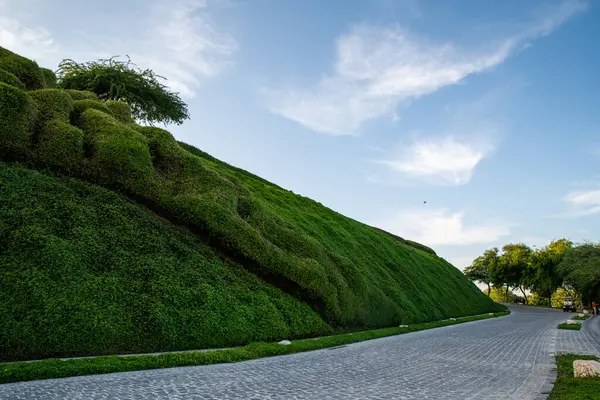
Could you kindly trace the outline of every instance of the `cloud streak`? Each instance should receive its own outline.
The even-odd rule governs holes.
[[[446,209],[430,210],[413,210],[399,211],[390,218],[374,225],[398,235],[430,246],[441,245],[467,245],[492,243],[502,237],[510,234],[510,225],[503,221],[490,221],[478,224],[467,224],[464,220],[465,212],[450,212]]]
[[[460,83],[469,75],[487,71],[505,61],[509,56],[527,45],[529,41],[549,34],[568,19],[587,8],[587,2],[574,0],[564,2],[521,31],[500,41],[492,48],[485,50],[476,50],[460,48],[452,43],[434,43],[416,36],[401,28],[388,28],[363,25],[357,26],[337,40],[334,73],[324,77],[309,89],[293,89],[281,91],[267,91],[266,104],[271,111],[321,133],[336,135],[352,134],[366,121],[387,115],[391,116],[400,102],[429,94],[443,87]]]
[[[471,180],[476,166],[494,150],[492,142],[459,140],[452,135],[442,137],[416,140],[408,146],[401,146],[401,150],[391,159],[377,161],[379,164],[383,164],[393,171],[401,174],[409,178],[420,179],[434,185],[444,185],[459,186],[467,184]]]
[[[594,189],[596,190],[591,190],[572,192],[566,195],[563,200],[570,204],[573,210],[572,216],[578,217],[583,216],[596,214],[600,213],[600,189]]]

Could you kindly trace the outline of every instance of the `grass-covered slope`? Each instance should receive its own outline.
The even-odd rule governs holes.
[[[347,218],[311,200],[294,194],[253,175],[219,161],[195,148],[178,142],[165,130],[137,125],[131,118],[126,104],[118,102],[99,102],[92,93],[48,88],[53,79],[33,62],[0,49],[0,73],[6,70],[4,82],[0,82],[0,161],[19,164],[28,168],[71,177],[120,193],[173,224],[186,228],[210,247],[261,282],[270,284],[308,306],[332,328],[341,329],[375,328],[494,311],[499,307],[485,296],[457,270],[425,246],[398,237]],[[175,344],[168,339],[158,344],[140,339],[135,351],[205,345],[207,340],[198,338]],[[7,354],[41,354],[35,338],[5,347]],[[200,312],[194,306],[176,302],[167,307],[173,318],[169,326],[186,325],[185,317],[170,309],[185,308],[189,313]],[[307,323],[293,320],[287,324],[299,324],[289,334],[318,334],[324,327],[316,322]],[[233,338],[215,329],[213,343],[228,343],[258,339],[248,331]],[[97,329],[93,345],[87,351],[108,350],[112,339]],[[55,336],[77,323],[66,311],[60,322],[51,324]],[[5,226],[23,211],[22,204],[13,203],[1,220]],[[22,318],[41,325],[43,317],[32,304],[30,309],[23,309]],[[4,272],[8,265],[18,265],[15,253],[2,253],[2,286],[6,285]],[[122,267],[135,261],[135,254],[144,255],[145,242],[134,248]],[[171,271],[157,258],[155,275],[169,275]],[[161,292],[157,290],[142,292],[148,302],[156,302]],[[25,269],[40,268],[45,261],[33,258],[29,264],[21,263]],[[92,273],[109,279],[117,276],[113,271],[99,269]],[[68,281],[70,270],[60,270],[52,279]],[[23,284],[36,277],[24,272],[17,280]],[[110,242],[96,243],[98,250],[110,252]],[[257,324],[272,317],[258,312],[254,314]],[[88,309],[88,319],[100,318],[97,309]],[[45,343],[45,355],[60,351]],[[60,294],[55,292],[43,302],[58,301]],[[124,341],[120,349],[133,349],[133,341]],[[100,257],[92,257],[89,265],[104,263]],[[27,326],[16,322],[14,336]],[[27,243],[37,255],[41,244]],[[135,336],[132,324],[122,331]],[[55,224],[69,226],[59,215]],[[127,225],[126,213],[116,219]],[[83,251],[79,244],[73,244],[72,251]],[[121,240],[133,241],[125,232]],[[112,307],[119,310],[123,304],[115,302]],[[85,197],[75,201],[87,206]],[[110,220],[99,220],[98,224],[109,224]],[[210,295],[202,292],[199,301]],[[230,291],[226,284],[219,291]],[[142,239],[151,241],[152,233]],[[57,189],[52,196],[61,197]]]
[[[58,179],[29,170],[0,163],[0,328],[0,360],[88,354],[103,354],[189,348],[228,346],[260,340],[272,340],[330,332],[323,320],[304,303],[258,279],[236,263],[219,258],[218,254],[193,235],[157,217],[145,209],[108,190],[68,178]]]

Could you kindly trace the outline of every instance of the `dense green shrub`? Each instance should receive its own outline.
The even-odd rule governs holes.
[[[56,88],[57,84],[57,79],[56,75],[51,69],[45,68],[41,68],[44,77],[45,85],[46,88]]]
[[[37,112],[35,104],[27,94],[27,93],[13,86],[0,82],[0,159],[16,159],[26,155],[30,141],[31,135],[31,130],[33,126]]]
[[[15,75],[25,86],[29,90],[33,90],[40,89],[45,87],[45,81],[43,72],[37,63],[24,57],[18,55],[0,46],[0,68],[5,70]]]
[[[135,122],[133,118],[132,118],[130,106],[126,103],[121,101],[110,100],[105,103],[107,107],[111,110],[115,118],[120,122],[126,124],[131,124]]]
[[[39,142],[36,148],[35,155],[35,162],[40,166],[55,169],[67,173],[73,173],[81,166],[84,156],[84,134],[80,129],[65,122],[60,120],[53,120],[46,124],[39,137]]]
[[[81,100],[98,100],[98,97],[92,92],[88,91],[84,91],[69,89],[68,89],[64,91],[67,92],[71,97],[74,101]]]
[[[75,180],[52,178],[27,169],[0,164],[0,265],[2,273],[0,284],[0,361],[63,356],[192,349],[238,345],[254,341],[277,341],[282,339],[326,334],[331,330],[307,305],[255,277],[236,263],[222,261],[217,253],[194,236],[156,217],[142,207],[105,189]]]
[[[130,193],[151,198],[154,194],[154,171],[148,146],[148,140],[140,133],[120,123],[111,116],[97,109],[89,108],[79,115],[77,122],[85,133],[86,145],[93,150],[93,163],[89,171],[94,178],[105,184],[118,187]]]
[[[107,106],[105,102],[100,101],[91,99],[82,99],[80,100],[75,100],[73,103],[73,110],[71,114],[71,122],[76,124],[80,116],[85,110],[92,109],[98,110],[102,112],[111,116],[113,115],[112,110]]]
[[[73,110],[73,101],[69,95],[63,91],[58,89],[40,89],[42,90],[31,91],[27,94],[33,99],[37,106],[38,112],[36,127],[37,132],[41,131],[47,122],[53,120],[57,120],[68,123],[70,115]]]
[[[0,82],[1,82],[17,87],[18,89],[25,90],[25,87],[21,81],[13,74],[3,69],[0,69]]]

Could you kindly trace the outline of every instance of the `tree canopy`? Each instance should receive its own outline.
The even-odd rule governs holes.
[[[471,265],[466,268],[464,272],[467,277],[473,281],[477,281],[486,284],[488,289],[487,294],[489,298],[491,289],[491,284],[494,283],[494,277],[493,275],[497,268],[498,260],[498,248],[493,248],[485,251],[483,255],[476,258]]]
[[[59,88],[94,92],[101,101],[116,100],[125,102],[130,105],[133,117],[141,122],[152,123],[170,123],[181,124],[184,120],[189,119],[187,104],[183,102],[178,93],[170,91],[160,80],[167,80],[149,69],[142,70],[136,67],[129,58],[125,61],[118,61],[116,56],[111,58],[81,63],[68,59],[63,60],[60,64],[57,72]]]
[[[600,294],[600,248],[597,244],[589,243],[585,243],[572,248],[566,252],[564,258],[558,266],[558,272],[563,278],[565,282],[587,298],[598,297]]]
[[[510,243],[503,246],[501,253],[496,247],[485,250],[483,254],[475,259],[471,265],[464,270],[465,275],[471,280],[483,283],[488,286],[487,294],[494,293],[498,294],[504,287],[504,298],[507,302],[510,289],[520,289],[526,302],[531,298],[537,302],[542,301],[547,304],[552,304],[558,302],[552,300],[558,292],[565,293],[588,302],[600,298],[600,245],[592,243],[586,243],[574,245],[569,239],[558,239],[551,242],[545,247],[534,250],[522,243]],[[533,295],[528,297],[527,290]]]

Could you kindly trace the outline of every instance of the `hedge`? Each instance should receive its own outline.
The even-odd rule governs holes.
[[[33,99],[37,106],[38,110],[38,116],[36,126],[36,131],[39,133],[46,123],[52,120],[58,120],[66,123],[69,122],[70,115],[73,110],[73,102],[70,96],[63,91],[58,89],[40,89],[42,90],[31,91],[27,94]]]
[[[35,104],[27,93],[13,86],[0,82],[0,157],[4,159],[17,159],[26,156],[31,136],[31,130],[33,126],[37,112]]]
[[[64,90],[64,91],[69,94],[74,101],[81,100],[98,100],[98,98],[95,93],[88,91],[83,91],[71,89]]]
[[[38,144],[35,153],[35,162],[40,166],[58,170],[67,173],[73,173],[81,166],[84,156],[84,134],[80,129],[61,120],[53,120],[46,124],[40,135]]]
[[[71,122],[76,124],[80,116],[85,110],[92,109],[98,110],[102,112],[111,116],[113,115],[112,110],[103,102],[97,100],[89,99],[84,99],[80,100],[75,100],[73,103],[73,110],[71,116]]]
[[[23,83],[13,74],[5,70],[0,68],[0,82],[1,82],[17,87],[18,89],[25,90],[25,87]]]
[[[41,89],[45,87],[45,79],[42,70],[37,63],[24,57],[18,55],[0,46],[0,68],[5,70],[13,74],[25,85],[26,89],[31,90]]]
[[[55,73],[50,69],[46,68],[41,68],[44,77],[45,85],[46,88],[56,88],[57,84],[57,77]]]
[[[154,171],[148,145],[148,140],[140,133],[120,123],[111,116],[97,109],[89,108],[80,115],[77,122],[85,133],[87,146],[92,149],[94,165],[89,171],[99,182],[118,187],[126,192],[149,197],[153,197],[154,177]]]
[[[120,122],[124,124],[131,124],[135,122],[133,118],[132,118],[130,106],[126,102],[110,100],[105,103],[107,107],[111,110],[115,118]]]
[[[122,195],[78,179],[58,178],[20,167],[0,163],[0,243],[2,266],[0,307],[0,361],[35,359],[53,357],[178,350],[234,346],[256,341],[278,341],[283,339],[331,334],[331,329],[306,304],[261,280],[231,260],[224,261],[215,250],[191,233],[157,216]],[[5,365],[0,365],[0,376],[4,376]]]

